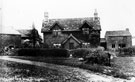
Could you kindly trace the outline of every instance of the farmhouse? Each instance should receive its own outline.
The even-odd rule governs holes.
[[[43,34],[44,44],[48,46],[50,48],[54,48],[54,47],[58,48],[73,49],[84,47],[95,47],[99,46],[100,42],[100,33],[101,29],[100,22],[98,15],[98,14],[95,10],[94,15],[94,17],[77,18],[54,19],[49,19],[48,14],[49,13],[45,13],[45,18],[42,24],[42,28],[41,31]]]
[[[111,49],[115,50],[119,48],[127,47],[131,47],[132,45],[132,37],[131,32],[130,34],[128,27],[126,30],[112,31],[107,31],[105,35],[106,42],[107,46],[107,49]]]

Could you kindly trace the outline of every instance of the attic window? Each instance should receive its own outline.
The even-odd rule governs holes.
[[[82,28],[83,32],[83,34],[89,34],[89,28]]]

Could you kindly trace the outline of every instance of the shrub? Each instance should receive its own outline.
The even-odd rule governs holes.
[[[119,55],[117,56],[134,56],[135,54],[135,47],[125,47],[127,48],[122,48],[117,51],[119,51]]]
[[[64,49],[47,49],[33,48],[28,48],[26,49],[21,49],[18,51],[18,55],[21,56],[37,56],[50,57],[69,57],[69,55],[68,50]]]
[[[74,58],[75,57],[83,57],[83,58],[87,56],[87,55],[92,53],[96,51],[104,51],[104,48],[99,46],[100,47],[94,48],[79,48],[71,51],[71,52]]]
[[[81,49],[76,49],[71,51],[73,57],[77,57],[77,58],[81,57],[85,57],[89,52],[89,50],[84,48],[79,48]]]
[[[95,51],[93,52],[88,54],[84,59],[86,62],[85,63],[95,64],[108,65],[110,66],[110,56],[112,55],[103,51]]]

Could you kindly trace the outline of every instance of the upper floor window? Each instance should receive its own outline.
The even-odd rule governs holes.
[[[85,48],[89,48],[90,47],[90,43],[82,43],[82,47]]]
[[[89,34],[89,28],[82,28],[83,32],[83,34]]]
[[[61,30],[53,30],[53,34],[56,36],[60,35],[61,34]]]
[[[54,48],[60,48],[61,46],[61,44],[53,44]]]

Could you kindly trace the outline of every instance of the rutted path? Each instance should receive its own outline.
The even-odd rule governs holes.
[[[108,76],[100,74],[96,74],[87,70],[82,69],[78,68],[71,67],[67,66],[59,65],[51,64],[40,62],[25,60],[15,58],[11,58],[7,56],[0,56],[0,60],[5,60],[9,62],[23,63],[24,64],[33,65],[41,67],[44,67],[49,69],[62,71],[64,74],[64,72],[67,73],[65,72],[71,73],[75,73],[76,74],[76,78],[81,79],[85,80],[83,81],[86,82],[135,82],[133,81],[129,81],[121,79],[110,77],[112,76]],[[72,81],[67,81],[70,82]],[[71,76],[70,78],[72,78]]]

